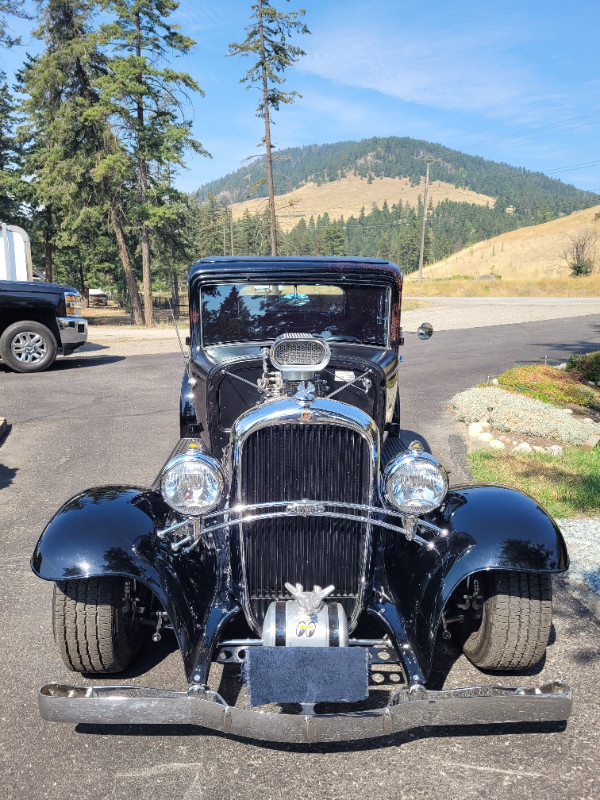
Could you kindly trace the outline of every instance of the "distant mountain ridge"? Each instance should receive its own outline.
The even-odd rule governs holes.
[[[406,137],[374,137],[360,141],[344,141],[336,143],[289,148],[275,152],[274,177],[276,194],[283,194],[311,182],[321,184],[334,181],[352,174],[371,180],[378,177],[406,178],[414,185],[419,184],[426,172],[425,158],[440,159],[430,166],[430,180],[444,182],[494,198],[497,211],[512,210],[520,226],[532,224],[600,204],[600,195],[584,191],[543,174],[465,154],[438,144]],[[265,197],[267,193],[264,177],[264,158],[259,158],[250,165],[204,185],[194,193],[198,200],[204,201],[211,192],[230,203],[242,202],[252,197]]]

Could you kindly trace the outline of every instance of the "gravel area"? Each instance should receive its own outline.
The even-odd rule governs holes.
[[[557,521],[566,541],[571,561],[567,579],[573,585],[584,585],[600,596],[600,516],[591,518],[581,518],[561,519]]]
[[[469,297],[456,298],[448,297],[423,297],[408,297],[431,304],[426,307],[402,313],[402,326],[407,331],[414,330],[425,320],[431,323],[436,331],[452,330],[537,321],[589,315],[600,314],[600,298],[579,298],[499,297],[495,298]]]
[[[600,433],[600,423],[586,422],[574,418],[563,411],[551,405],[532,398],[512,393],[495,387],[469,389],[454,396],[451,402],[458,419],[468,424],[484,419],[489,419],[494,429],[517,434],[548,438],[580,446],[594,433]],[[493,412],[487,411],[492,406]]]

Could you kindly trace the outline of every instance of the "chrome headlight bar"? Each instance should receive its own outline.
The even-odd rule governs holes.
[[[186,552],[194,548],[202,537],[231,526],[284,517],[326,517],[377,526],[405,536],[405,537],[430,550],[436,550],[435,542],[431,539],[427,539],[414,532],[415,527],[441,537],[446,537],[449,532],[426,520],[418,519],[414,525],[406,523],[405,514],[382,507],[346,503],[341,501],[315,501],[303,499],[295,501],[281,501],[248,505],[241,505],[207,514],[200,519],[184,520],[156,533],[160,539],[165,539],[187,525],[188,529],[186,535],[171,543],[171,549],[175,552],[182,550]],[[399,524],[387,521],[389,517],[400,517]]]

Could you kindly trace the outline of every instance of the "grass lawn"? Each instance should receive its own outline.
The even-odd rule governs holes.
[[[596,447],[593,451],[568,450],[559,458],[544,454],[518,454],[480,450],[474,451],[467,456],[474,479],[480,482],[502,483],[525,491],[541,503],[552,516],[559,517],[600,514],[600,450]]]

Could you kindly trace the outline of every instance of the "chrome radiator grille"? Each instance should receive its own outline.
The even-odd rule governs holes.
[[[335,500],[358,504],[370,502],[370,448],[364,437],[348,428],[336,426],[288,424],[261,429],[250,435],[242,450],[241,479],[243,502],[256,503],[278,500]],[[351,613],[361,582],[366,531],[360,523],[321,517],[281,518],[245,526],[242,543],[248,593],[254,618],[261,624],[268,604],[274,599],[288,597],[285,582],[300,583],[306,588],[333,584],[336,590],[332,596],[344,604],[347,613]]]

